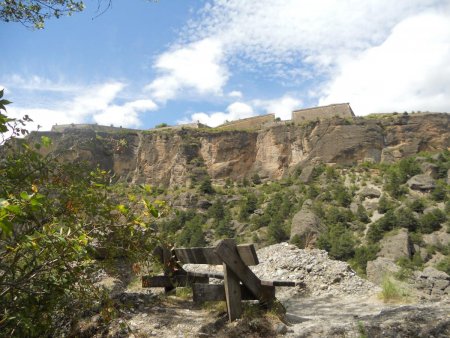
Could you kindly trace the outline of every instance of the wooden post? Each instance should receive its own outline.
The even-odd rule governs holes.
[[[238,253],[236,248],[236,244],[235,240],[231,239],[225,239],[220,242],[217,246],[215,250],[216,254],[222,259],[224,263],[224,267],[227,266],[237,277],[254,295],[258,299],[260,299],[262,295],[261,292],[261,280],[252,272],[248,266],[244,264]]]
[[[224,273],[224,279],[225,295],[227,306],[229,321],[231,322],[240,317],[242,313],[241,294],[241,289],[238,278],[232,270],[224,263],[223,265]]]

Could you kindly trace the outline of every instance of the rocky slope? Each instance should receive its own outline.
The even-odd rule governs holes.
[[[234,180],[251,177],[256,172],[261,178],[280,179],[299,167],[305,168],[309,164],[318,162],[327,163],[350,164],[360,161],[389,162],[424,151],[436,151],[446,149],[450,146],[449,114],[418,114],[398,115],[381,115],[376,118],[362,118],[344,119],[336,118],[299,125],[291,123],[282,123],[257,131],[229,131],[214,129],[193,129],[134,131],[118,129],[117,133],[96,132],[92,130],[69,128],[62,133],[58,132],[33,133],[30,139],[39,138],[43,135],[49,136],[53,141],[52,147],[46,150],[57,154],[70,161],[86,160],[101,165],[104,169],[111,170],[120,180],[132,183],[147,183],[160,186],[185,186],[202,179],[206,174],[216,180],[230,178]]]
[[[73,335],[79,337],[236,337],[403,337],[447,337],[450,333],[450,299],[444,297],[437,304],[409,299],[407,304],[397,303],[384,303],[378,296],[381,289],[357,276],[346,263],[329,259],[325,251],[317,250],[302,250],[285,242],[263,248],[257,251],[261,263],[253,269],[257,275],[266,279],[287,279],[304,282],[302,286],[293,288],[277,287],[277,297],[287,309],[286,315],[280,318],[273,315],[254,314],[245,311],[243,318],[228,325],[224,310],[219,307],[198,307],[189,299],[183,299],[172,296],[157,296],[158,291],[154,289],[149,290],[138,287],[124,288],[114,296],[120,310],[116,318],[106,325],[102,323],[99,316],[93,316],[79,325]],[[188,265],[189,270],[205,268],[205,266]]]

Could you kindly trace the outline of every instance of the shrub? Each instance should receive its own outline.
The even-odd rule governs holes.
[[[200,192],[207,194],[212,194],[215,192],[213,187],[212,184],[211,180],[209,176],[206,176],[201,182],[199,188]]]
[[[397,302],[406,300],[409,295],[408,294],[408,293],[399,286],[397,281],[396,281],[391,277],[386,276],[383,280],[382,283],[382,290],[380,295],[382,299],[385,303],[392,302]]]
[[[436,267],[437,269],[446,273],[450,275],[450,256],[447,256],[436,265]]]
[[[370,245],[357,247],[355,250],[354,256],[350,262],[351,266],[358,272],[363,275],[366,275],[367,262],[376,259],[379,249],[378,245],[374,244],[368,244]]]
[[[420,226],[420,230],[424,233],[430,233],[432,232],[440,229],[441,225],[446,219],[446,215],[439,209],[433,209],[433,210],[425,214],[421,215],[421,216],[419,220]]]

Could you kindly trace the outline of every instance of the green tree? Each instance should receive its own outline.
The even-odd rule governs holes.
[[[147,260],[143,255],[151,250],[156,241],[149,224],[152,217],[158,217],[159,213],[152,204],[143,199],[142,204],[128,202],[118,204],[112,196],[108,172],[93,169],[81,164],[66,164],[49,156],[43,157],[35,150],[51,143],[49,137],[42,137],[40,143],[9,138],[1,150],[0,158],[0,332],[6,336],[36,336],[65,335],[57,330],[66,327],[84,311],[91,308],[94,303],[99,304],[104,297],[102,290],[94,285],[94,272],[119,254],[135,262]],[[21,129],[23,121],[6,118],[3,102],[0,127],[13,135],[17,135],[17,128]],[[102,260],[94,260],[101,255]]]
[[[25,25],[39,29],[44,28],[44,22],[51,18],[58,18],[65,15],[72,15],[73,13],[80,12],[85,8],[83,1],[75,0],[3,0],[0,4],[0,20],[7,22],[19,22]],[[110,6],[111,1],[110,0],[107,6]],[[102,3],[99,0],[99,5]]]
[[[212,194],[215,192],[213,187],[212,184],[211,178],[208,176],[206,176],[201,182],[199,188],[200,192],[207,194]]]

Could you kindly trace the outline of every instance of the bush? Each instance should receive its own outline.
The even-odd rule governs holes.
[[[354,256],[350,262],[352,268],[364,276],[366,274],[367,262],[376,259],[379,249],[378,245],[371,244],[371,245],[356,247]]]
[[[439,209],[433,209],[433,210],[425,214],[421,215],[420,219],[419,220],[420,225],[420,229],[422,233],[430,233],[434,231],[436,231],[440,229],[441,225],[446,219],[446,215]]]
[[[384,194],[383,194],[379,200],[377,209],[380,214],[383,214],[392,209],[393,209],[393,205]]]
[[[398,209],[397,209],[395,213],[396,221],[396,227],[405,228],[407,228],[409,231],[414,232],[419,226],[419,222],[412,211],[412,210],[406,207],[402,207]]]
[[[212,194],[215,192],[213,187],[212,184],[211,180],[209,176],[206,176],[201,182],[199,188],[200,192],[207,194]]]

